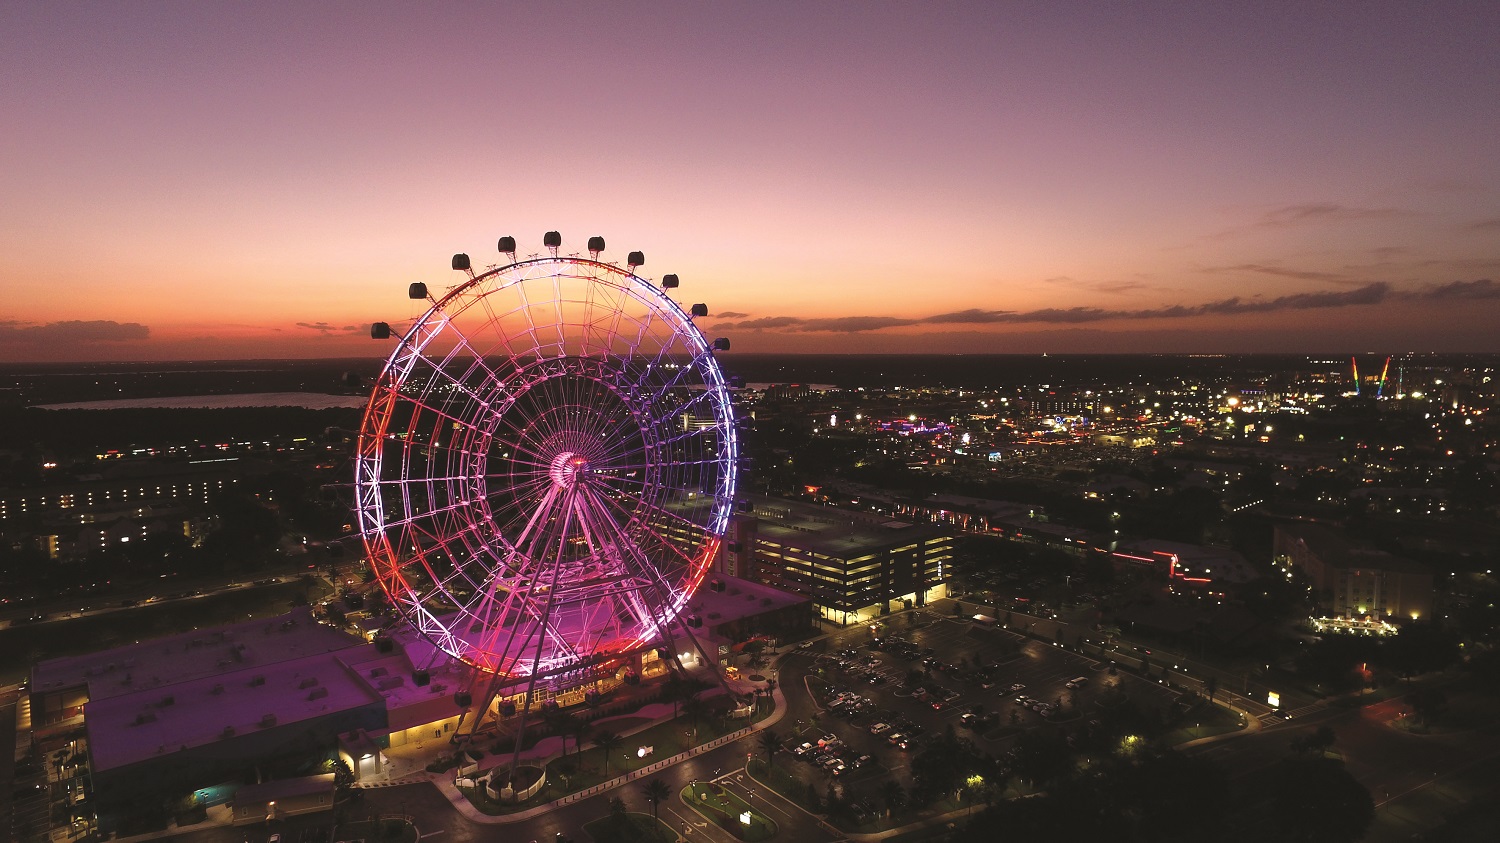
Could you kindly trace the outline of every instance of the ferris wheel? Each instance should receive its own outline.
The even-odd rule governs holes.
[[[708,572],[720,546],[734,501],[738,445],[730,389],[713,352],[729,348],[727,339],[707,340],[692,319],[708,315],[704,304],[685,310],[665,294],[678,280],[666,274],[659,285],[636,274],[645,257],[632,251],[625,267],[600,261],[604,239],[591,238],[588,257],[558,255],[562,237],[551,231],[543,237],[547,253],[517,260],[515,239],[499,240],[508,262],[476,274],[466,254],[454,255],[452,266],[467,278],[443,296],[430,295],[424,283],[411,284],[410,296],[426,309],[399,337],[371,394],[359,433],[355,483],[358,522],[374,573],[399,614],[440,652],[504,683],[608,666],[661,640]],[[372,337],[396,336],[387,323],[375,323]]]

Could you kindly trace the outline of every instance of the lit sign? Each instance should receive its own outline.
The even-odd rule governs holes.
[[[1281,703],[1279,694],[1276,692],[1268,692],[1267,697],[1267,704],[1274,708],[1280,708]]]
[[[744,811],[739,816],[740,822],[745,825],[749,825],[751,822],[751,811]]]

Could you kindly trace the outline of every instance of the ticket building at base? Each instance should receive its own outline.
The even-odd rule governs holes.
[[[374,641],[316,621],[309,610],[159,638],[87,655],[49,660],[34,665],[30,685],[31,737],[40,752],[50,755],[60,747],[87,746],[89,801],[105,831],[122,815],[196,793],[210,805],[232,800],[238,823],[267,817],[252,805],[280,800],[234,796],[248,785],[330,773],[334,759],[342,759],[359,780],[385,773],[392,754],[450,741],[487,701],[489,718],[502,724],[522,712],[600,702],[622,685],[637,684],[667,672],[669,657],[689,668],[709,671],[740,642],[763,631],[806,631],[811,614],[807,599],[721,575],[691,600],[684,620],[709,656],[705,663],[685,638],[537,683],[529,701],[523,685],[502,689],[494,699],[482,700],[470,669],[434,652],[431,644],[404,625]],[[319,784],[304,795],[315,802],[324,789]]]
[[[215,792],[221,802],[234,791],[216,785],[244,778],[247,769],[269,777],[296,774],[317,761],[315,748],[334,748],[339,734],[361,729],[382,731],[386,720],[385,703],[375,687],[360,678],[358,666],[376,653],[373,645],[314,621],[306,609],[282,616],[175,635],[92,654],[44,661],[33,667],[30,689],[32,738],[43,752],[53,742],[85,738],[94,809],[106,823],[111,814],[199,791]]]

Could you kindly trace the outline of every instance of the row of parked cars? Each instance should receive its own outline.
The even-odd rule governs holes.
[[[850,770],[858,769],[872,762],[872,756],[862,755],[848,747],[836,736],[830,733],[818,739],[816,743],[806,741],[791,750],[795,757],[819,767],[830,775],[839,776]]]

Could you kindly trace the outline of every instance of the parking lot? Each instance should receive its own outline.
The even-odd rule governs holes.
[[[821,714],[799,722],[795,736],[786,740],[785,749],[807,762],[804,779],[829,782],[852,799],[875,794],[877,782],[891,776],[910,787],[909,760],[925,743],[952,725],[959,738],[971,740],[980,751],[1001,755],[1016,733],[1044,725],[1066,731],[1082,728],[1100,713],[1104,699],[1118,699],[1117,687],[1143,710],[1166,708],[1178,697],[1177,692],[1122,670],[1111,673],[1109,664],[1003,628],[981,626],[971,621],[918,612],[914,623],[901,618],[833,638],[801,654],[811,662],[803,682]]]

